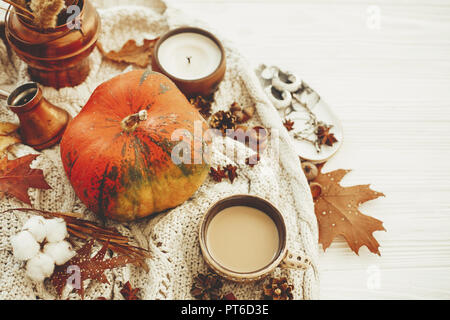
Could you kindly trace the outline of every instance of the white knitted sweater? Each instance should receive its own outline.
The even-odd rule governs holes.
[[[233,184],[227,181],[217,183],[208,178],[191,199],[173,210],[138,222],[125,224],[107,223],[134,240],[136,244],[150,250],[152,255],[148,262],[150,269],[148,273],[133,266],[129,266],[105,272],[110,283],[85,282],[86,299],[95,299],[101,296],[113,299],[123,299],[119,292],[125,282],[130,281],[133,287],[140,288],[142,299],[192,299],[190,292],[194,276],[208,270],[201,254],[198,239],[199,221],[209,206],[220,199],[233,194],[253,194],[266,198],[277,206],[285,217],[288,231],[288,249],[295,254],[307,255],[312,259],[314,267],[305,271],[276,268],[275,276],[286,276],[294,286],[295,299],[318,299],[318,280],[315,272],[318,248],[318,230],[310,191],[289,137],[276,110],[269,102],[249,65],[228,40],[221,39],[226,49],[228,71],[215,97],[213,111],[226,109],[235,101],[243,106],[256,104],[257,113],[250,124],[265,126],[280,135],[271,141],[260,163],[253,168],[245,165],[245,157],[253,153],[243,145],[230,139],[216,142],[213,146],[212,166],[234,164],[238,166],[238,177]],[[197,25],[218,33],[200,22],[186,18],[183,14],[158,0],[142,0],[126,1],[126,6],[119,6],[121,1],[99,0],[94,2],[102,18],[102,32],[99,40],[106,51],[118,50],[130,37],[141,43],[144,38],[152,39],[172,28],[182,25]],[[18,232],[28,217],[26,213],[16,212],[0,214],[0,299],[55,299],[55,292],[49,283],[34,283],[25,276],[24,263],[13,258],[10,237]],[[33,162],[32,167],[43,169],[51,190],[29,190],[34,208],[52,211],[85,213],[85,218],[95,220],[95,216],[87,210],[76,196],[64,173],[59,153],[59,145],[42,152],[39,158]],[[87,80],[78,87],[61,89],[43,88],[44,97],[76,116],[93,91],[99,84],[124,71],[127,66],[105,61],[97,49],[91,55],[91,72]],[[14,55],[9,57],[4,43],[0,39],[0,88],[10,90],[29,79],[25,64]],[[225,281],[224,292],[232,291],[238,299],[261,299],[263,280],[252,284],[241,284]],[[0,212],[24,206],[22,202],[7,196],[0,200]],[[15,145],[8,154],[10,159],[37,152],[26,145]],[[18,122],[16,116],[6,108],[5,101],[0,101],[0,121]],[[79,299],[75,293],[65,292],[62,298]],[[236,150],[239,157],[231,156],[223,150]],[[278,147],[279,159],[274,156]]]

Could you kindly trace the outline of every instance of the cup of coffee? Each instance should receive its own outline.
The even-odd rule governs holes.
[[[262,279],[272,272],[276,267],[305,269],[311,266],[311,260],[304,256],[295,256],[287,251],[287,233],[284,218],[277,208],[267,200],[256,196],[246,195],[234,195],[217,202],[207,211],[202,220],[200,225],[199,240],[202,253],[207,264],[218,274],[226,279],[238,282],[248,282]]]

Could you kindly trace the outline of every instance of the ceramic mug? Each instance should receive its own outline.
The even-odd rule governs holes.
[[[249,195],[234,195],[221,200],[214,204],[204,215],[200,224],[199,238],[200,246],[205,261],[211,269],[221,276],[229,280],[237,282],[247,282],[259,280],[269,275],[276,267],[299,269],[306,269],[312,266],[311,261],[308,257],[302,256],[297,256],[289,252],[287,248],[287,234],[286,225],[283,217],[279,210],[272,204],[268,201],[260,197]],[[277,227],[279,239],[279,247],[272,261],[267,265],[255,271],[246,273],[233,271],[223,266],[213,258],[208,248],[207,239],[207,233],[210,222],[218,213],[227,208],[236,206],[245,206],[257,209],[268,215],[273,221]]]

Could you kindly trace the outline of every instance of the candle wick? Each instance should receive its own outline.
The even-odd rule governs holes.
[[[191,60],[192,56],[187,56],[189,57],[186,57],[188,61],[189,65],[191,62]]]

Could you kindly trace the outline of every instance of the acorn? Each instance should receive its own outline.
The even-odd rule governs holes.
[[[308,181],[312,181],[313,180],[317,177],[319,172],[317,166],[310,162],[303,162],[302,164],[302,168]]]
[[[230,106],[230,111],[233,113],[240,111],[242,111],[242,110],[239,104],[235,102]]]
[[[315,200],[319,198],[322,192],[322,187],[319,183],[313,182],[311,184],[310,182],[310,187],[313,199]]]
[[[253,117],[256,110],[256,109],[254,105],[252,106],[248,106],[246,107],[242,110],[244,114],[245,114],[250,118],[252,118]]]
[[[244,123],[248,121],[250,119],[248,115],[247,115],[242,111],[236,111],[232,113],[236,118],[237,123]]]

